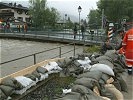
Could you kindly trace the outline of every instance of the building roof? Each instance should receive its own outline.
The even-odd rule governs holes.
[[[0,9],[8,8],[17,9],[24,10],[28,11],[29,9],[26,7],[24,7],[20,4],[16,5],[16,3],[12,4],[14,3],[6,3],[0,2]]]

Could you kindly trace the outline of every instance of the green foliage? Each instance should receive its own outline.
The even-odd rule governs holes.
[[[44,29],[42,28],[50,27],[54,27],[56,22],[58,21],[60,16],[59,15],[58,11],[54,8],[52,7],[53,8],[48,8],[46,4],[47,1],[45,0],[29,0],[30,4],[31,4],[30,6],[30,10],[29,12],[31,16],[32,20],[32,25],[38,28],[38,27]]]
[[[89,15],[88,16],[89,22],[88,23],[91,29],[97,29],[97,26],[101,24],[100,18],[101,19],[99,12],[98,11],[98,10],[91,9]]]
[[[109,21],[118,22],[125,18],[129,21],[132,21],[133,19],[132,20],[133,16],[133,0],[99,0],[97,3],[98,9],[100,14],[101,12],[102,14],[102,9],[104,9],[104,13],[107,17],[107,18]]]
[[[92,53],[101,51],[100,50],[100,46],[92,45],[94,46],[91,46],[87,48],[86,48],[85,52],[88,53]]]
[[[66,23],[66,28],[71,29],[72,29],[74,25],[73,24],[73,23],[70,18],[69,16],[68,19]]]

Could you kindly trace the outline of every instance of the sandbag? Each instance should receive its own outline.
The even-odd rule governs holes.
[[[102,81],[103,79],[106,84],[107,82],[107,80],[112,76],[107,75],[109,74],[104,74],[104,72],[101,77]]]
[[[104,100],[112,100],[108,98],[103,96],[100,96],[100,93],[97,86],[96,85],[93,89],[93,91],[96,95],[100,97]]]
[[[77,92],[81,94],[81,95],[85,95],[85,94],[89,93],[89,92],[88,88],[82,85],[75,85],[71,88],[72,90],[72,92]]]
[[[35,76],[36,78],[40,80],[41,76],[36,70],[31,73],[31,74]]]
[[[98,62],[102,60],[108,60],[109,62],[113,62],[113,61],[110,57],[103,55],[104,56],[100,56],[95,59],[95,61],[99,61]]]
[[[106,83],[103,79],[99,79],[98,83],[99,83],[100,86],[107,84]]]
[[[63,72],[67,75],[71,75],[75,74],[78,75],[82,73],[83,73],[84,69],[82,67],[78,67],[72,63],[73,64],[69,65],[65,68],[63,68],[63,71],[61,72]]]
[[[122,90],[121,87],[121,86],[118,80],[116,78],[114,82],[111,83],[120,91]]]
[[[109,62],[111,61],[105,60],[100,60],[99,63],[102,64],[108,65],[112,70],[114,67],[113,63]]]
[[[121,87],[121,91],[128,92],[127,84],[126,83],[122,78],[120,75],[119,77],[117,77],[118,82],[119,81]]]
[[[113,63],[114,65],[114,69],[113,69],[115,73],[120,73],[125,72],[124,68],[119,64],[117,63]]]
[[[77,66],[75,67],[80,67],[82,65],[76,60],[74,60],[73,65]]]
[[[6,96],[11,96],[14,92],[15,90],[16,89],[10,86],[0,85],[0,88]]]
[[[84,60],[85,57],[89,57],[90,58],[92,54],[93,53],[83,53],[79,54],[76,55],[78,55],[78,59]]]
[[[49,63],[44,66],[41,67],[43,67],[48,71],[56,70],[58,65],[56,62],[47,62]]]
[[[103,96],[109,98],[112,100],[117,100],[116,96],[114,95],[116,94],[111,93],[107,87],[102,86],[100,92],[102,97]]]
[[[100,96],[100,94],[99,90],[97,86],[94,86],[93,91],[97,96]]]
[[[93,92],[88,94],[82,95],[81,96],[81,100],[104,100],[102,97],[95,95]]]
[[[3,89],[0,89],[0,99],[3,100],[7,99],[7,98],[6,94],[1,90]]]
[[[119,90],[117,90],[113,84],[106,84],[105,87],[107,87],[111,93],[115,94],[115,95],[117,99],[118,100],[124,100],[123,95]]]
[[[117,54],[115,50],[107,50],[107,51],[104,55],[109,57],[113,60],[117,59],[119,55],[118,56],[118,52]]]
[[[24,76],[33,80],[34,81],[36,81],[37,77],[36,79],[35,75],[31,74],[28,74],[24,75]]]
[[[70,65],[71,65],[71,64],[73,60],[69,58],[65,58],[63,64],[64,64],[63,67],[65,68]]]
[[[110,78],[105,82],[108,84],[110,84],[114,82],[114,79],[112,77]]]
[[[35,82],[29,78],[22,76],[18,76],[14,78],[19,82],[25,87],[26,87],[32,84],[33,83]]]
[[[23,88],[22,84],[21,84],[16,80],[14,78],[8,77],[9,78],[4,78],[6,79],[2,80],[1,84],[3,85],[10,86],[14,88],[19,90]]]
[[[109,75],[114,76],[114,72],[113,71],[108,65],[102,64],[96,64],[92,65],[92,66],[90,70],[91,71],[100,71],[104,73]]]
[[[98,71],[93,71],[89,72],[88,70],[88,72],[81,74],[76,78],[79,78],[84,77],[88,78],[92,78],[96,80],[99,80],[101,78],[102,74],[102,72]]]
[[[125,72],[119,73],[117,74],[122,77],[122,78],[126,83],[128,75],[128,74],[125,70]]]
[[[64,59],[62,60],[62,59],[55,62],[57,63],[59,67],[63,68],[65,63],[64,64]]]
[[[85,65],[91,63],[91,60],[87,57],[86,56],[84,60],[77,60],[81,65]]]
[[[39,74],[40,73],[44,74],[48,72],[46,68],[42,67],[37,67],[36,70]]]
[[[87,78],[83,77],[79,79],[76,79],[74,82],[74,84],[78,85],[82,85],[90,89],[93,89],[94,86],[97,86],[97,81],[91,78]]]

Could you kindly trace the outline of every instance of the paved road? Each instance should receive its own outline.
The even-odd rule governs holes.
[[[23,40],[19,40],[5,39],[0,39],[1,43],[0,47],[1,53],[1,62],[3,62],[7,61],[21,57],[35,53],[42,51],[48,50],[49,49],[58,47],[63,45],[64,44],[56,43],[40,42],[36,42]],[[34,64],[33,57],[32,55],[31,57],[30,57],[16,61],[15,61],[11,63],[5,64],[0,66],[1,75],[0,76],[2,77],[17,71],[18,70],[20,70],[26,67],[27,66],[33,65]],[[36,58],[37,62],[43,61],[43,60],[47,59],[52,58],[59,55],[59,48],[49,51],[47,51],[47,52],[36,55]],[[71,45],[66,46],[61,48],[62,53],[66,52],[70,50],[72,50],[75,48]],[[76,46],[76,48],[78,48],[76,52],[77,53],[81,53],[83,51],[83,47],[81,46]],[[63,57],[73,56],[73,52],[68,53],[70,54],[65,54],[61,56]]]

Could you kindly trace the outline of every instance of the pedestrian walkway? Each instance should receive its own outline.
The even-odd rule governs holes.
[[[64,42],[69,43],[76,42],[80,44],[82,44],[86,43],[87,45],[91,45],[95,44],[99,45],[99,44],[103,43],[103,42],[105,38],[105,37],[100,35],[98,36],[93,36],[93,38],[90,34],[83,36],[86,38],[82,39],[82,35],[81,34],[79,35],[78,33],[75,39],[74,38],[73,34],[66,34],[62,33],[58,34],[54,33],[54,36],[52,32],[52,34],[46,34],[46,33],[42,35],[43,34],[31,34],[25,33],[27,34],[21,33],[0,33],[0,37],[3,38],[5,37],[9,38],[13,38],[26,39],[41,40],[45,41],[49,41]]]

